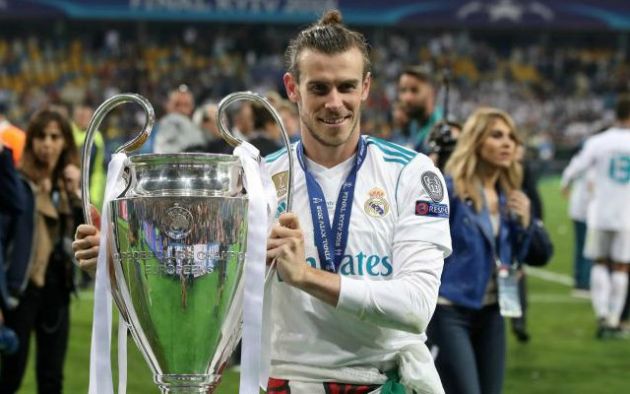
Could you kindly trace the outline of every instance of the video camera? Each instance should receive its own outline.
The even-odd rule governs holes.
[[[441,120],[433,129],[429,137],[429,141],[430,153],[437,155],[437,161],[436,166],[441,170],[443,170],[446,163],[454,150],[457,140],[454,135],[452,128],[455,127],[462,129],[458,124],[444,120]]]
[[[448,68],[443,70],[442,78],[442,82],[444,90],[444,114],[442,120],[436,124],[430,134],[428,143],[429,145],[431,154],[437,155],[437,161],[436,166],[442,171],[447,161],[454,149],[457,141],[457,139],[453,131],[453,127],[461,130],[461,126],[457,123],[448,121],[449,105],[450,72]]]

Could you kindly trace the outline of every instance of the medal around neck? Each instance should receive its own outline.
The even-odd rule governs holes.
[[[163,393],[212,393],[217,386],[227,362],[242,334],[245,259],[248,231],[248,207],[257,196],[250,195],[244,187],[247,183],[239,156],[198,153],[132,155],[125,159],[120,179],[115,179],[119,192],[108,202],[107,233],[109,256],[106,265],[107,279],[112,297],[139,348],[153,373],[155,382]],[[91,224],[88,194],[90,155],[95,133],[107,113],[120,104],[131,102],[139,104],[147,114],[147,120],[142,132],[134,139],[119,148],[118,152],[129,153],[138,149],[150,135],[155,118],[153,108],[144,97],[134,94],[121,94],[108,99],[96,111],[88,127],[83,153],[82,186],[84,211],[87,221]],[[279,116],[265,98],[250,92],[239,92],[226,97],[219,106],[219,115],[223,113],[225,106],[236,100],[250,100],[258,102],[270,110],[280,124],[287,149],[290,143]],[[226,141],[235,147],[242,143],[226,130],[219,116],[218,125]],[[95,363],[93,350],[91,363]]]

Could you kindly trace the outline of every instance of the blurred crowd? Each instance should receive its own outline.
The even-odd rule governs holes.
[[[68,298],[77,285],[89,285],[89,275],[75,275],[69,243],[82,217],[79,192],[79,154],[96,107],[117,93],[136,92],[148,98],[155,108],[157,123],[141,151],[160,153],[194,152],[231,153],[233,149],[221,138],[217,123],[217,103],[231,92],[250,90],[264,95],[280,117],[292,142],[300,138],[300,118],[304,113],[285,97],[283,52],[294,30],[288,27],[232,26],[174,28],[170,25],[142,26],[131,32],[129,28],[73,29],[70,35],[53,29],[50,35],[14,33],[0,37],[0,170],[4,187],[0,207],[0,257],[12,262],[0,282],[0,341],[2,393],[18,389],[27,364],[29,335],[34,330],[38,337],[38,384],[54,392],[61,390],[62,367],[68,340]],[[541,34],[535,43],[477,36],[465,31],[436,34],[406,30],[381,30],[372,28],[365,31],[371,50],[373,79],[370,93],[361,115],[361,133],[386,139],[430,155],[439,168],[452,176],[448,194],[460,192],[451,221],[456,248],[453,259],[498,262],[498,270],[509,270],[511,297],[518,308],[506,312],[497,308],[496,274],[481,266],[486,277],[478,282],[478,297],[470,300],[456,291],[441,293],[431,334],[432,344],[442,348],[442,359],[457,358],[468,350],[491,355],[505,349],[503,333],[482,346],[462,342],[448,350],[451,339],[466,336],[448,332],[454,326],[450,312],[462,299],[482,311],[480,327],[503,331],[503,316],[513,317],[511,329],[521,343],[529,340],[525,317],[527,303],[524,265],[547,265],[554,250],[542,221],[542,204],[524,147],[531,147],[538,162],[552,161],[558,146],[575,147],[595,131],[609,127],[616,119],[623,129],[628,127],[630,100],[614,107],[621,93],[630,89],[630,68],[627,45],[576,44],[561,46]],[[116,109],[100,126],[90,155],[90,203],[101,209],[108,159],[145,121],[145,114],[138,106],[135,111]],[[266,156],[282,147],[281,129],[269,111],[261,105],[242,101],[227,110],[227,125],[234,136],[250,141]],[[618,271],[615,311],[598,312],[598,338],[621,331],[621,323],[628,323],[628,265]],[[464,210],[486,221],[495,242],[504,242],[503,264],[481,236],[461,232]],[[483,165],[466,174],[465,165],[485,160],[484,165],[506,168],[507,196],[500,195],[497,175],[486,176],[483,192],[494,199],[485,200],[477,190],[471,200],[463,197],[484,176]],[[446,268],[442,283],[452,282],[450,289],[459,289],[470,280],[469,273],[456,271],[457,263]],[[630,180],[630,156],[624,155],[618,165],[625,193]],[[479,369],[493,371],[500,390],[505,360],[498,359]],[[13,256],[16,244],[29,245],[37,265],[26,265],[31,256]],[[492,139],[501,140],[509,154],[493,164],[489,152],[499,152]],[[589,273],[576,271],[576,290],[589,291]],[[460,245],[480,245],[476,256]],[[472,377],[455,370],[467,387]],[[514,231],[514,237],[499,232],[504,225]],[[607,268],[602,267],[602,283],[609,283]],[[625,250],[621,259],[627,260],[630,250]],[[575,259],[584,257],[580,246]],[[587,225],[579,228],[584,239]]]
[[[8,117],[23,127],[33,112],[47,103],[71,106],[87,103],[94,107],[111,95],[121,92],[139,92],[154,104],[159,116],[165,111],[166,96],[173,87],[186,82],[197,104],[217,100],[234,91],[250,90],[262,93],[276,91],[282,93],[283,51],[294,28],[287,27],[235,26],[161,28],[157,27],[136,30],[125,28],[86,29],[84,33],[77,27],[47,35],[15,34],[0,38],[0,99],[11,103]],[[463,31],[438,34],[405,30],[395,31],[371,28],[363,30],[372,46],[374,83],[364,116],[363,132],[388,138],[395,127],[391,108],[395,107],[397,78],[404,66],[410,64],[424,64],[438,79],[447,74],[451,82],[450,117],[461,122],[479,105],[499,106],[512,114],[529,145],[539,147],[541,159],[553,154],[553,145],[575,145],[586,135],[609,124],[614,118],[612,107],[615,93],[628,87],[630,72],[627,51],[622,44],[612,45],[566,40],[568,45],[557,45],[558,37],[551,39],[543,34],[529,41],[512,39],[509,44],[496,36],[473,37],[472,33]],[[113,117],[105,131],[105,143],[117,139],[121,130],[129,130],[142,119],[120,119]]]

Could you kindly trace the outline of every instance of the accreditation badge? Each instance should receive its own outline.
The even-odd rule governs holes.
[[[515,267],[501,264],[502,265],[498,265],[497,277],[498,291],[498,296],[501,316],[507,317],[518,318],[522,316],[522,308],[519,295],[518,286],[518,273]]]

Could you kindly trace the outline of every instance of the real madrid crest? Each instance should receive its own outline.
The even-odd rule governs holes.
[[[174,206],[166,210],[164,219],[162,220],[164,231],[168,237],[175,240],[179,240],[184,238],[192,231],[193,219],[191,212],[175,203]]]
[[[373,217],[380,218],[385,217],[389,213],[390,207],[388,202],[385,198],[385,193],[382,189],[378,188],[372,188],[368,193],[369,197],[364,206],[364,210],[368,215]]]

